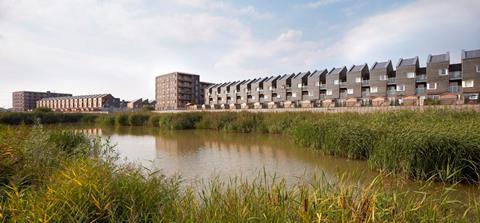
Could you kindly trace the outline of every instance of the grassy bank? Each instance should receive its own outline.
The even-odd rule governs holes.
[[[445,188],[445,193],[435,196],[422,191],[396,192],[384,190],[381,175],[368,185],[354,185],[341,178],[336,182],[328,183],[321,178],[313,179],[307,183],[300,182],[288,188],[282,180],[267,183],[265,176],[248,182],[235,178],[228,182],[210,181],[204,184],[180,187],[179,178],[170,178],[155,174],[142,172],[134,166],[115,164],[116,156],[112,154],[109,146],[81,135],[68,132],[49,132],[37,127],[32,130],[28,128],[18,128],[12,129],[0,126],[0,221],[9,222],[142,222],[244,222],[248,221],[263,222],[399,222],[468,222],[480,220],[480,200],[474,198],[465,202],[458,202],[449,198],[449,188]]]
[[[297,144],[317,150],[327,154],[355,159],[367,160],[372,168],[405,175],[413,179],[432,179],[440,181],[459,182],[478,182],[480,170],[480,117],[477,112],[442,110],[431,110],[423,112],[403,111],[394,112],[360,114],[354,113],[266,113],[229,112],[209,113],[184,113],[166,114],[144,113],[119,113],[108,115],[71,115],[77,118],[78,122],[93,122],[109,125],[136,126],[151,126],[171,130],[194,129],[205,129],[221,131],[249,133],[253,132],[282,134],[294,140]],[[68,114],[58,114],[58,119],[62,120]],[[39,119],[43,124],[52,122]],[[0,116],[0,123],[4,120],[10,120]],[[55,114],[49,114],[50,121]]]

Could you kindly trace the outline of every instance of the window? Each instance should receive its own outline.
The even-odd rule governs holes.
[[[474,87],[474,81],[472,80],[467,80],[462,82],[462,87],[466,88],[473,87]]]
[[[476,72],[479,73],[480,73],[480,65],[476,65]]]
[[[371,87],[370,92],[373,93],[377,93],[378,91],[378,87]]]
[[[380,75],[379,78],[379,80],[383,81],[387,80],[387,76],[385,75]]]
[[[257,92],[260,91],[260,88],[257,87],[256,90]]]
[[[335,80],[333,80],[333,84],[335,85],[339,85],[339,80],[337,79]]]
[[[296,97],[296,93],[294,93],[293,92],[292,97]]]
[[[437,83],[427,83],[427,90],[432,90],[437,89]]]
[[[361,83],[361,78],[360,77],[356,77],[355,80],[356,83]]]
[[[347,89],[347,94],[351,94],[350,95],[354,93],[354,90],[352,89]]]
[[[440,76],[444,76],[448,75],[448,68],[442,68],[444,69],[439,69],[438,71]]]
[[[478,100],[478,94],[474,94],[476,95],[472,95],[468,96],[468,99],[473,100]]]
[[[405,91],[405,85],[398,85],[396,89],[398,91]]]
[[[409,72],[406,74],[407,78],[415,78],[416,76],[415,77],[415,72]]]
[[[320,82],[318,80],[315,85],[316,86],[320,86]]]
[[[268,96],[266,95],[263,97],[266,99],[268,99]]]
[[[273,89],[271,85],[269,88],[269,90],[272,90]]]
[[[298,86],[298,88],[302,88],[302,84],[300,83],[296,86]]]
[[[329,96],[333,94],[332,91],[333,90],[327,90],[326,93],[326,95],[330,95]]]

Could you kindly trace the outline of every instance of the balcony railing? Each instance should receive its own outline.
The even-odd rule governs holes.
[[[458,86],[449,86],[449,87],[448,91],[450,92],[457,93],[455,92],[460,92],[460,87]]]
[[[361,84],[364,86],[368,86],[369,84],[369,80],[362,80]]]
[[[346,93],[340,93],[340,98],[347,98],[348,94]]]
[[[417,75],[416,78],[417,83],[418,82],[422,82],[427,80],[427,79],[426,75],[422,74],[424,75]]]
[[[452,71],[454,72],[450,72],[450,79],[461,79],[462,77],[462,72],[458,71]]]
[[[416,90],[416,94],[425,94],[426,90],[425,88],[417,88]]]
[[[396,83],[396,78],[395,77],[391,77],[387,79],[387,82],[388,84],[392,84]]]
[[[362,98],[366,98],[370,97],[370,92],[362,92],[361,95]]]
[[[322,84],[321,82],[320,87],[321,88],[326,88],[326,84]]]
[[[392,96],[392,95],[396,95],[396,90],[387,90],[387,95]]]

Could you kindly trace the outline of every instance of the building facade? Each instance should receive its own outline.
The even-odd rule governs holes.
[[[30,111],[36,108],[37,106],[37,101],[38,101],[44,98],[55,97],[72,96],[72,94],[60,93],[54,93],[49,91],[45,92],[22,91],[21,91],[17,91],[12,93],[12,99],[13,111],[18,112]]]
[[[213,84],[200,81],[200,75],[177,72],[161,75],[156,77],[156,83],[155,87],[156,91],[156,110],[167,110],[186,109],[188,105],[193,104],[204,104],[205,93],[205,89],[206,89]]]
[[[243,103],[247,105],[243,108],[253,108],[250,103],[260,104],[257,108],[271,108],[292,106],[307,107],[356,106],[421,105],[429,103],[452,105],[452,104],[479,103],[480,85],[480,49],[476,50],[462,51],[462,62],[457,64],[451,64],[449,53],[429,55],[427,59],[426,67],[420,67],[419,57],[400,58],[395,68],[390,60],[381,62],[375,62],[369,70],[368,64],[354,65],[349,68],[343,67],[333,68],[329,72],[325,69],[318,71],[268,77],[236,82],[236,88],[240,90],[240,100],[235,103]],[[214,108],[216,103],[214,93],[210,88],[204,99],[209,102],[210,107]],[[219,84],[215,86],[222,86],[226,84]]]
[[[114,111],[120,107],[120,99],[114,97],[110,94],[97,94],[93,95],[69,96],[62,97],[58,97],[44,98],[38,101],[36,105],[38,107],[50,108],[54,111],[63,112],[85,112],[108,111]]]

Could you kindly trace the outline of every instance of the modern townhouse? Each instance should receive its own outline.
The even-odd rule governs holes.
[[[307,72],[303,72],[299,73],[292,78],[291,80],[292,92],[290,108],[291,107],[301,106],[301,102],[304,100],[304,96],[308,98],[309,94],[308,87],[308,78],[311,74],[309,71]]]
[[[361,65],[353,65],[348,71],[346,77],[347,97],[346,106],[361,106],[363,101],[364,102],[363,104],[368,104],[369,94],[369,86],[368,82],[370,77],[369,74],[369,69],[367,64]],[[366,99],[362,101],[361,99]]]
[[[459,87],[461,84],[460,80],[461,68],[461,64],[450,64],[450,55],[448,52],[444,54],[433,55],[429,55],[427,60],[426,75],[427,82],[426,87],[427,98],[434,100],[440,100],[442,104],[457,104],[461,98],[461,92]]]
[[[264,89],[264,82],[270,77],[267,77],[263,78],[258,78],[256,81],[251,84],[252,92],[252,100],[254,104],[254,108],[263,108],[267,105],[264,105],[262,102],[261,104],[261,100],[265,98]]]
[[[240,87],[240,99],[241,107],[244,108],[253,108],[252,95],[252,89],[251,84],[257,80],[258,79],[251,79],[251,80],[244,82]]]
[[[375,62],[372,66],[370,73],[370,78],[369,82],[370,90],[370,95],[372,99],[372,106],[386,106],[390,104],[387,98],[387,83],[389,78],[395,78],[393,66],[391,60],[380,62]],[[395,91],[395,85],[392,90]]]
[[[326,76],[328,72],[328,70],[324,69],[323,70],[319,70],[315,71],[308,76],[307,84],[304,88],[308,93],[308,95],[304,96],[303,95],[302,107],[313,107],[321,105],[321,100],[323,100],[325,96],[325,90]]]
[[[278,103],[276,101],[278,97],[277,92],[277,81],[283,76],[278,75],[277,76],[273,76],[264,81],[263,86],[264,84],[264,93],[265,97],[264,98],[264,102],[267,103],[267,107],[270,108],[274,108],[278,107]]]
[[[322,105],[325,107],[329,107],[333,106],[337,103],[341,105],[346,95],[344,95],[340,96],[340,82],[345,83],[346,81],[346,77],[347,69],[344,65],[344,67],[337,68],[333,68],[326,76],[326,81],[325,100],[322,101]],[[345,94],[346,94],[346,88],[341,90],[345,90]]]
[[[398,60],[396,71],[396,77],[395,81],[396,85],[396,96],[399,103],[402,104],[414,105],[417,101],[416,95],[417,81],[416,77],[419,72],[420,67],[418,57],[410,58],[404,59],[402,58]]]
[[[462,84],[463,96],[465,100],[465,103],[478,103],[479,98],[480,86],[480,49],[476,50],[462,51],[462,73],[463,75],[462,80]]]
[[[287,102],[287,104],[291,104],[292,94],[292,85],[291,81],[292,79],[296,74],[292,73],[294,74],[287,74],[283,75],[280,79],[277,80],[277,96],[276,101],[279,102],[282,107],[285,102]]]

